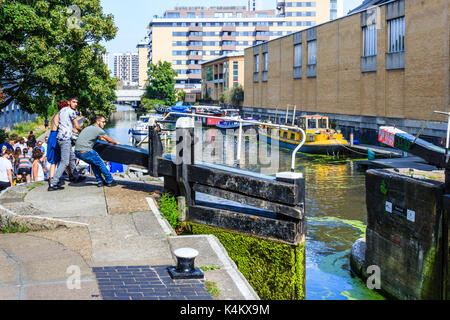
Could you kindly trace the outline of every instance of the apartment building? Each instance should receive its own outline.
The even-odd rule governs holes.
[[[277,2],[277,7],[272,10],[250,10],[245,6],[203,7],[176,7],[172,10],[167,10],[162,17],[153,18],[148,27],[149,51],[149,62],[156,63],[161,60],[171,62],[178,75],[176,82],[176,88],[191,92],[201,92],[201,67],[200,62],[217,58],[237,51],[241,51],[247,47],[280,37],[329,20],[332,16],[332,3],[337,0],[321,0],[311,1],[287,0]]]
[[[129,86],[137,86],[139,81],[139,56],[137,52],[131,53],[115,53],[113,57],[114,57],[114,77],[120,80],[122,80],[124,85]]]
[[[202,98],[204,99],[208,97],[217,102],[219,101],[220,97],[224,92],[240,85],[244,86],[244,51],[231,53],[214,59],[206,61],[200,63],[202,67]]]
[[[364,143],[377,141],[378,128],[382,125],[391,125],[416,135],[428,119],[430,120],[422,134],[435,143],[440,144],[440,139],[446,135],[446,117],[432,114],[436,110],[449,112],[450,81],[449,66],[450,57],[449,22],[449,0],[419,0],[369,0],[345,17],[315,26],[302,31],[245,49],[244,111],[246,116],[275,119],[276,110],[285,110],[290,105],[290,116],[295,105],[298,115],[319,113],[329,115],[331,119],[336,120],[346,136],[353,132],[356,138]],[[284,117],[279,112],[278,119]]]
[[[144,41],[140,41],[137,46],[138,52],[138,84],[140,88],[145,88],[146,86],[147,81],[148,77],[148,43]]]

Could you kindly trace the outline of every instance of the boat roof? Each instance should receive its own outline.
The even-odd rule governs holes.
[[[328,118],[328,116],[320,115],[321,114],[316,114],[314,115],[306,115],[300,116],[298,117],[305,118]]]

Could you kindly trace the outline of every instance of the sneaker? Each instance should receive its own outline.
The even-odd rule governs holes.
[[[117,186],[118,185],[117,181],[113,180],[112,182],[108,183],[106,183],[106,186],[111,187]]]
[[[57,186],[61,187],[61,186],[65,185],[65,183],[64,179],[60,179],[58,183],[57,182]]]
[[[63,190],[64,188],[64,187],[56,185],[57,186],[50,186],[48,187],[48,191],[52,191]]]
[[[97,188],[98,186],[99,188],[104,186],[104,183],[102,182],[98,182],[97,184]]]

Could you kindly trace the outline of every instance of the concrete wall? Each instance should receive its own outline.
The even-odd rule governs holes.
[[[380,267],[381,289],[390,295],[399,299],[442,299],[445,280],[445,261],[442,256],[448,247],[448,237],[445,231],[448,227],[442,205],[443,183],[432,180],[412,178],[407,175],[399,174],[391,170],[368,170],[366,174],[366,198],[368,217],[364,270],[373,265]]]
[[[299,111],[314,113],[326,113],[340,121],[341,125],[354,128],[377,129],[379,125],[398,125],[402,128],[418,132],[424,120],[428,120],[434,110],[449,111],[449,59],[449,2],[445,0],[426,1],[416,0],[404,1],[405,7],[405,36],[404,69],[386,70],[388,31],[386,16],[387,4],[380,7],[378,18],[376,72],[361,72],[361,59],[363,47],[363,39],[361,23],[361,12],[314,27],[317,34],[317,54],[316,77],[307,78],[307,30],[302,31],[303,54],[301,79],[293,79],[294,50],[293,35],[269,41],[269,79],[267,83],[253,82],[254,46],[245,50],[246,77],[244,106],[252,113],[258,108],[275,110],[277,108],[285,110],[287,104],[296,105]],[[445,125],[438,123],[447,120],[442,116],[436,115],[431,118],[433,128],[423,134],[434,136],[445,136]]]

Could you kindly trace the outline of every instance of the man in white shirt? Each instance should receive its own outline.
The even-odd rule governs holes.
[[[77,129],[78,133],[82,131],[76,119],[77,114],[75,110],[78,103],[78,97],[72,97],[68,99],[69,107],[63,108],[59,111],[59,122],[57,138],[57,142],[60,148],[61,154],[61,158],[54,176],[53,177],[48,188],[48,191],[54,191],[64,189],[59,183],[62,176],[67,167],[70,166],[71,173],[75,179],[75,182],[79,182],[83,180],[84,176],[82,176],[77,172],[75,162],[75,155],[72,149],[72,143],[71,141],[73,129]]]
[[[12,174],[12,165],[10,159],[13,155],[13,151],[9,149],[8,148],[0,159],[0,191],[5,189],[13,185]]]

